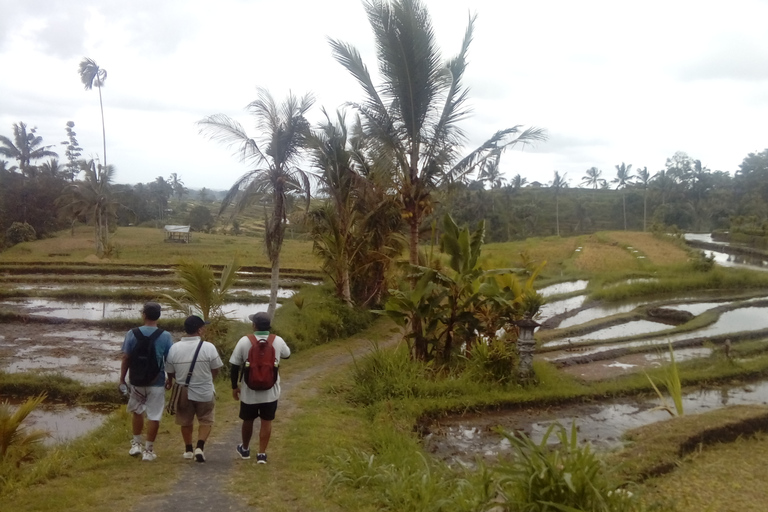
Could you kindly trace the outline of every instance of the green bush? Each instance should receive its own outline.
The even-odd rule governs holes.
[[[35,229],[27,223],[14,222],[6,231],[5,236],[5,243],[9,246],[15,245],[19,243],[36,240],[37,237]]]
[[[368,311],[356,308],[350,308],[340,300],[334,296],[332,289],[328,285],[316,286],[309,285],[302,288],[293,299],[285,302],[281,307],[276,310],[274,322],[274,330],[289,343],[292,349],[296,351],[323,344],[335,339],[351,336],[369,326],[374,319],[374,315]]]
[[[518,365],[518,355],[513,345],[503,340],[493,339],[488,344],[479,342],[473,346],[471,356],[466,359],[466,371],[468,375],[475,379],[485,382],[493,382],[504,385],[516,381]]]
[[[621,488],[618,480],[612,478],[607,467],[592,450],[589,444],[579,444],[576,426],[572,425],[570,434],[560,424],[554,423],[549,427],[539,445],[527,437],[501,432],[510,443],[515,453],[512,461],[502,461],[495,470],[499,476],[499,492],[509,507],[504,509],[525,512],[566,511],[604,512],[624,511],[628,512],[641,510],[641,506],[633,494]],[[549,438],[555,430],[559,443],[556,447],[549,446]]]

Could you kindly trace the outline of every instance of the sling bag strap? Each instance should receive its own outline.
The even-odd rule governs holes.
[[[198,355],[202,346],[204,342],[202,338],[197,347],[195,352],[187,375],[186,380],[184,385],[188,387],[191,379]]]

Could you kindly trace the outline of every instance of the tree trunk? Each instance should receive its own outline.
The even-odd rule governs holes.
[[[625,232],[627,229],[626,207],[626,195],[627,194],[623,193],[623,207],[624,227]]]
[[[270,284],[270,300],[267,312],[270,318],[273,318],[276,307],[276,303],[278,291],[279,277],[279,252],[272,261]]]
[[[646,232],[647,222],[647,191],[646,189],[644,196],[644,212],[643,227],[643,231]]]

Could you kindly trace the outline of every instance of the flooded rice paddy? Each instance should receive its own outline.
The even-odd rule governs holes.
[[[555,406],[543,408],[490,412],[452,417],[435,422],[429,428],[430,432],[423,441],[428,451],[449,462],[473,466],[477,459],[493,460],[510,453],[510,443],[494,430],[500,428],[507,432],[523,432],[537,442],[541,442],[544,434],[551,425],[556,422],[569,428],[574,422],[577,428],[579,440],[603,449],[620,447],[622,435],[628,430],[670,418],[667,412],[656,409],[661,403],[656,399],[640,399],[620,400],[616,399],[590,403]],[[683,398],[685,414],[695,414],[733,405],[768,405],[768,382],[759,382],[748,386],[726,387],[698,390],[685,394]]]

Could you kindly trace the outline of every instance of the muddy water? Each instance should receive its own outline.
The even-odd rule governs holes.
[[[537,291],[546,297],[549,296],[580,291],[586,289],[588,282],[587,280],[578,280],[576,281],[564,282],[545,287]]]
[[[43,403],[28,416],[23,425],[32,430],[45,430],[49,435],[43,443],[49,446],[72,440],[87,433],[103,424],[112,408],[104,409],[79,407],[65,404],[57,404]],[[12,405],[18,405],[18,401],[13,401]]]
[[[544,320],[569,311],[579,308],[583,305],[586,296],[581,295],[574,297],[545,304],[540,309],[540,318]]]
[[[587,334],[548,342],[541,345],[544,347],[550,347],[566,345],[593,340],[603,340],[615,338],[632,336],[642,334],[649,334],[665,330],[670,330],[672,326],[662,323],[645,320],[636,320],[613,326]]]
[[[647,304],[647,300],[640,302],[631,302],[620,304],[613,304],[594,307],[580,312],[573,316],[563,320],[558,326],[558,328],[565,328],[585,323],[597,319],[599,319],[618,314],[630,312],[639,306]]]
[[[25,299],[21,300],[8,300],[0,301],[0,305],[30,315],[39,315],[80,320],[97,320],[111,318],[139,318],[143,303],[128,303],[109,301],[94,301],[78,302],[43,299]],[[233,303],[226,303],[223,309],[225,314],[229,318],[248,322],[248,315],[267,310],[268,304]],[[167,318],[181,318],[185,314],[167,309],[162,314]]]
[[[448,462],[473,465],[477,457],[492,460],[509,453],[510,446],[507,440],[492,430],[498,426],[508,432],[522,431],[539,443],[547,429],[554,421],[568,427],[575,422],[580,442],[589,442],[599,448],[608,449],[620,446],[622,436],[627,430],[670,418],[667,412],[653,409],[661,404],[659,400],[634,400],[612,400],[593,403],[551,407],[540,409],[523,409],[511,411],[492,412],[445,418],[430,426],[431,433],[424,440],[426,449]],[[688,393],[683,397],[684,411],[689,415],[716,409],[729,405],[747,404],[760,405],[768,404],[768,381],[743,386],[700,390]]]
[[[661,347],[654,353],[631,354],[607,360],[595,361],[588,363],[563,367],[560,371],[587,381],[599,380],[618,377],[625,374],[659,366],[670,359],[670,354]],[[676,363],[692,359],[698,359],[708,357],[713,353],[712,349],[707,347],[679,348],[674,351]]]

